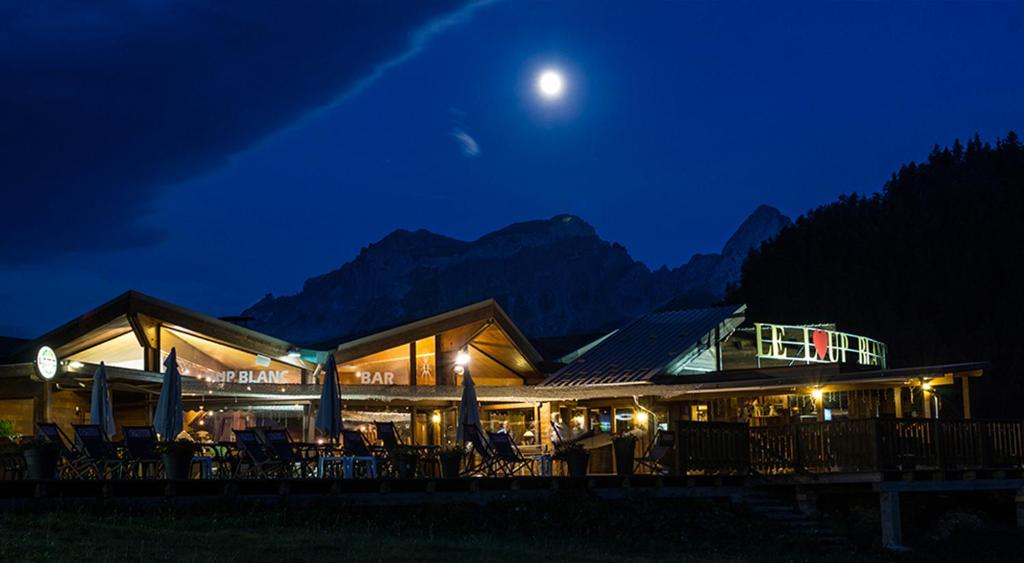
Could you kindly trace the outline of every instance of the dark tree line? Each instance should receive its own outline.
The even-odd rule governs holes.
[[[747,258],[739,286],[730,292],[729,300],[749,304],[748,318],[797,323],[835,321],[841,330],[869,335],[888,343],[891,367],[987,360],[993,368],[971,388],[975,415],[1024,417],[1024,148],[1013,131],[992,146],[975,136],[965,147],[957,140],[952,147],[935,148],[924,163],[904,165],[885,185],[883,192],[869,196],[851,195],[811,211]]]

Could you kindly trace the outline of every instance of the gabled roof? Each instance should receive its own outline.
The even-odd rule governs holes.
[[[131,290],[43,335],[24,344],[10,354],[6,361],[32,361],[36,349],[43,345],[53,347],[62,358],[106,340],[115,335],[131,331],[135,333],[141,345],[154,345],[155,326],[164,325],[176,327],[213,341],[244,350],[273,357],[285,356],[296,347],[291,343]]]
[[[488,299],[464,307],[415,321],[340,344],[335,351],[337,361],[343,362],[362,357],[435,335],[476,324],[494,326],[502,332],[530,365],[532,371],[536,372],[543,359],[530,342],[495,300]],[[482,330],[471,332],[471,336],[478,336]]]
[[[609,336],[547,379],[542,385],[553,386],[617,384],[647,382],[688,358],[695,357],[712,346],[714,337],[723,338],[742,322],[746,305],[727,306],[651,313],[632,322]]]

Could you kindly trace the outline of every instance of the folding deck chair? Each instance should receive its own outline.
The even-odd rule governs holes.
[[[124,440],[124,444],[127,455],[125,462],[125,470],[129,477],[155,478],[161,463],[161,456],[156,452],[157,440],[157,434],[153,426],[122,426],[122,433]]]
[[[91,424],[73,424],[72,426],[75,437],[75,443],[85,458],[83,476],[93,475],[97,478],[103,478],[117,474],[117,477],[121,477],[125,466],[124,460],[119,457],[116,449],[99,425]]]
[[[64,477],[83,478],[85,467],[89,462],[74,445],[73,441],[67,437],[56,423],[48,422],[36,422],[37,438],[59,445],[61,465],[59,469],[60,475]]]
[[[240,453],[240,459],[236,471],[236,477],[244,475],[248,477],[262,477],[281,476],[289,470],[282,461],[275,458],[273,454],[258,437],[256,430],[246,429],[248,430],[233,430]]]
[[[672,431],[659,430],[652,441],[644,455],[636,460],[636,465],[640,468],[644,468],[650,470],[652,474],[664,474],[669,472],[669,468],[666,463],[669,459],[668,454],[676,447],[676,434]]]
[[[295,446],[286,429],[268,428],[257,429],[257,433],[265,446],[276,460],[281,462],[289,475],[294,474],[294,470],[297,468],[301,477],[307,477],[311,469],[310,464],[312,460],[306,457]]]
[[[344,461],[344,473],[346,477],[350,477],[354,475],[357,463],[363,463],[370,478],[376,478],[378,475],[378,458],[362,433],[357,430],[342,430]]]
[[[505,474],[505,476],[513,476],[517,472],[524,469],[532,476],[534,474],[532,465],[532,460],[523,456],[509,434],[504,432],[497,432],[495,433],[488,433],[489,441],[494,451],[496,462],[495,461],[496,470]]]
[[[499,461],[494,449],[488,442],[480,428],[474,425],[464,425],[464,437],[472,446],[472,450],[468,453],[463,474],[470,475],[496,476],[499,468]],[[479,463],[474,459],[479,455]]]

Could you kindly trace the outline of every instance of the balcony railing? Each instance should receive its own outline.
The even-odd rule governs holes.
[[[679,467],[685,472],[720,473],[755,473],[765,475],[808,473],[812,474],[874,471],[939,469],[946,470],[1024,469],[1024,421],[995,420],[878,419],[874,418],[824,422],[811,422],[750,428],[746,423],[720,423],[680,422],[677,426],[679,437]]]

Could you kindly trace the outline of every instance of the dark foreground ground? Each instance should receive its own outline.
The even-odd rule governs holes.
[[[605,501],[580,493],[566,493],[545,501],[501,504],[398,507],[309,508],[292,510],[217,505],[173,511],[119,512],[95,510],[0,513],[0,561],[229,561],[390,560],[453,560],[537,562],[542,561],[749,561],[766,562],[827,561],[836,563],[860,561],[1019,561],[1023,535],[1007,527],[954,533],[945,540],[927,542],[906,555],[886,553],[867,542],[846,547],[818,546],[809,538],[790,535],[736,507],[721,502],[668,499]]]

